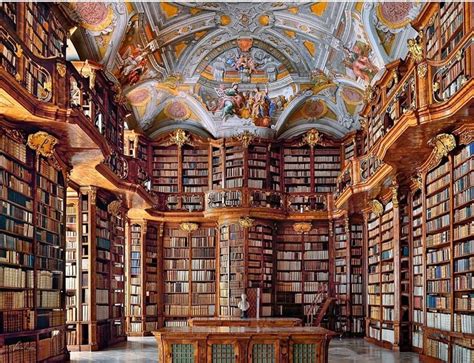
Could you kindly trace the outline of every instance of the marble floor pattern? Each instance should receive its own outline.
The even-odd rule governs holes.
[[[419,363],[418,354],[407,352],[395,352],[378,347],[368,343],[362,339],[334,339],[331,343],[329,349],[329,363],[389,363]],[[116,363],[121,362],[128,363],[135,362],[146,363],[157,362],[157,351],[155,337],[146,337],[142,338],[132,337],[126,342],[99,352],[71,352],[71,362],[83,363],[88,362],[102,363],[111,362]]]

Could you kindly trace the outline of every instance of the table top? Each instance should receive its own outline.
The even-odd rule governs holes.
[[[166,327],[153,332],[154,336],[176,336],[191,335],[195,336],[210,335],[234,335],[238,336],[255,335],[286,335],[290,336],[305,335],[332,336],[336,335],[336,333],[320,327],[303,327],[299,326],[293,327],[259,327],[237,326],[188,326],[186,327]]]
[[[286,321],[301,322],[302,320],[298,318],[275,317],[271,317],[251,318],[245,318],[245,319],[237,317],[194,317],[196,318],[191,318],[187,320],[190,321],[240,321],[244,322],[249,321],[249,322],[260,321]]]

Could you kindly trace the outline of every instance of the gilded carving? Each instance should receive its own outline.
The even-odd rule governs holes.
[[[415,185],[417,189],[421,190],[423,185],[422,178],[420,175],[417,175],[411,178],[411,179],[414,184]]]
[[[303,138],[303,144],[307,144],[308,145],[312,148],[318,144],[321,140],[322,137],[316,129],[310,129]]]
[[[88,78],[89,78],[89,84],[90,88],[94,88],[95,84],[95,80],[96,76],[95,70],[91,67],[88,61],[89,60],[86,60],[83,66],[80,70],[80,73],[83,77]]]
[[[181,231],[189,232],[190,233],[198,229],[198,224],[196,223],[184,222],[179,225]]]
[[[426,63],[422,63],[418,65],[417,69],[417,73],[420,78],[424,78],[426,77],[428,68]]]
[[[66,74],[66,65],[62,63],[58,63],[57,62],[56,67],[57,72],[61,78],[65,76]]]
[[[398,208],[399,207],[398,192],[398,186],[394,184],[390,188],[392,192],[392,203],[394,208]]]
[[[107,207],[107,211],[114,216],[118,216],[120,212],[120,209],[122,205],[122,201],[119,199],[111,202]]]
[[[40,131],[34,134],[31,134],[28,136],[27,145],[41,155],[45,157],[50,157],[53,155],[55,146],[58,142],[58,139],[51,135],[43,131]]]
[[[382,203],[376,199],[374,199],[369,202],[369,203],[372,213],[376,215],[377,216],[381,216],[384,210],[384,207]]]
[[[24,144],[25,142],[25,137],[24,132],[18,129],[2,128],[0,128],[0,134],[4,133],[10,137],[10,138],[19,143]]]
[[[184,144],[189,143],[190,140],[189,137],[183,129],[177,129],[171,134],[170,139],[170,143],[173,144],[177,145],[180,149]]]
[[[22,58],[23,54],[23,50],[20,44],[16,44],[15,56],[18,58]]]
[[[442,158],[448,155],[449,152],[453,150],[456,146],[456,141],[453,135],[444,133],[436,136],[430,140],[429,139],[428,145],[433,147],[432,156],[433,154],[433,160],[430,164],[431,167],[438,165]]]
[[[253,140],[254,140],[255,136],[247,130],[244,131],[244,132],[236,136],[237,140],[241,142],[243,147],[245,148],[249,148],[248,147]]]
[[[463,131],[463,132],[459,134],[459,144],[466,145],[470,144],[474,139],[474,130],[469,130],[467,131]]]
[[[423,59],[423,50],[420,41],[413,38],[412,39],[408,39],[407,44],[408,51],[411,57],[418,63],[422,61]]]
[[[308,233],[312,228],[312,224],[308,222],[299,222],[293,224],[293,228],[296,233],[301,233],[299,234]]]
[[[363,98],[365,102],[370,102],[372,100],[373,96],[373,90],[371,86],[369,85],[368,84],[364,91],[364,95]]]
[[[242,228],[249,228],[253,226],[254,219],[253,219],[248,216],[247,216],[239,219],[239,223]]]

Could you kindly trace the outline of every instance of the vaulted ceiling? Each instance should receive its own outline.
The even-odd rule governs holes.
[[[415,34],[409,23],[421,9],[421,3],[261,2],[251,2],[107,3],[71,3],[63,5],[78,25],[72,40],[80,56],[100,62],[113,80],[121,86],[123,96],[131,107],[134,117],[129,126],[140,130],[153,137],[177,127],[215,137],[232,136],[246,129],[256,134],[269,137],[290,137],[314,127],[338,138],[359,127],[358,112],[362,106],[364,88],[379,77],[386,63],[406,55],[406,40]]]

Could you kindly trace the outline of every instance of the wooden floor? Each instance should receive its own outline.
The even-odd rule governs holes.
[[[405,363],[419,363],[418,354],[405,352],[399,353],[384,349],[368,343],[362,339],[343,339],[341,340],[336,338],[331,341],[329,351],[329,363],[396,363],[400,362]],[[116,346],[100,352],[79,352],[71,353],[71,362],[76,362],[81,363],[86,362],[103,363],[118,362],[136,363],[140,362],[149,363],[157,361],[157,355],[156,342],[154,337],[143,337],[138,338],[129,338],[128,342]]]

